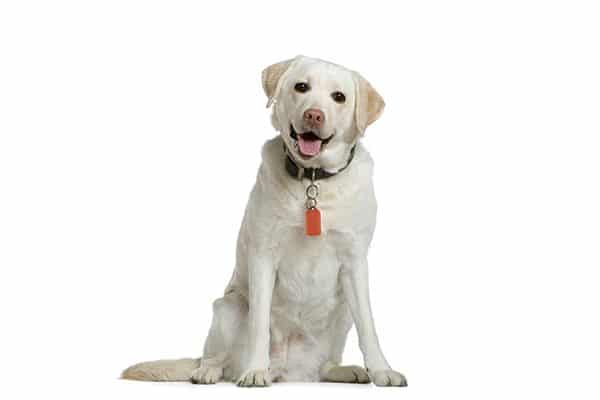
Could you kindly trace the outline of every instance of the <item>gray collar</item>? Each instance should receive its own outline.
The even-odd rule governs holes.
[[[314,181],[331,177],[337,175],[348,167],[354,157],[356,145],[352,147],[349,157],[346,164],[342,168],[335,172],[329,172],[321,168],[305,168],[298,165],[296,163],[290,155],[284,143],[284,151],[286,155],[285,168],[289,175],[294,178],[301,180],[304,178]]]

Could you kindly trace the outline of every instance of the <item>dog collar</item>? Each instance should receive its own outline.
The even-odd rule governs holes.
[[[342,168],[335,172],[329,172],[321,168],[305,168],[298,165],[296,163],[290,155],[284,143],[284,151],[286,155],[285,168],[289,175],[294,178],[301,180],[304,178],[314,181],[328,178],[338,174],[347,168],[353,159],[355,151],[356,145],[351,148],[349,157],[346,164]]]

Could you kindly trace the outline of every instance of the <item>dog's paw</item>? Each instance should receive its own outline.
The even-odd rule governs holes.
[[[193,371],[190,379],[191,383],[196,384],[214,384],[221,380],[223,376],[223,368],[213,367],[200,367]]]
[[[268,370],[252,370],[248,371],[241,375],[236,384],[241,387],[261,387],[270,386],[271,382],[270,374]]]
[[[352,365],[350,366],[334,366],[329,369],[325,374],[323,378],[324,381],[332,382],[347,383],[359,383],[363,384],[371,382],[370,378],[367,372],[363,367],[357,366]]]
[[[400,373],[390,369],[391,370],[381,370],[370,373],[373,381],[376,386],[397,386],[402,387],[407,386],[407,381],[405,377]]]

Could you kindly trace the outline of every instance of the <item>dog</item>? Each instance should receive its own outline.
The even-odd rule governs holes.
[[[280,134],[263,144],[262,163],[249,199],[238,237],[235,269],[223,297],[213,302],[213,318],[201,358],[145,362],[130,367],[121,374],[124,379],[163,381],[189,381],[200,384],[212,384],[222,380],[235,382],[242,387],[258,387],[281,381],[321,381],[355,383],[373,383],[378,386],[406,386],[407,382],[404,376],[390,367],[381,349],[376,332],[370,304],[367,255],[375,226],[376,204],[372,179],[373,160],[360,142],[367,127],[381,116],[385,104],[378,92],[358,73],[327,61],[301,56],[269,66],[262,72],[262,85],[272,109],[271,124]],[[365,367],[340,365],[347,334],[355,323]]]

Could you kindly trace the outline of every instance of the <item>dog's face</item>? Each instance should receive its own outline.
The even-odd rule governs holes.
[[[330,170],[339,169],[346,164],[351,149],[369,124],[376,120],[383,110],[384,102],[367,81],[355,72],[325,61],[299,56],[294,59],[272,65],[263,71],[263,87],[269,99],[269,104],[275,103],[271,122],[280,133],[288,150],[296,161],[306,167],[320,167]]]

